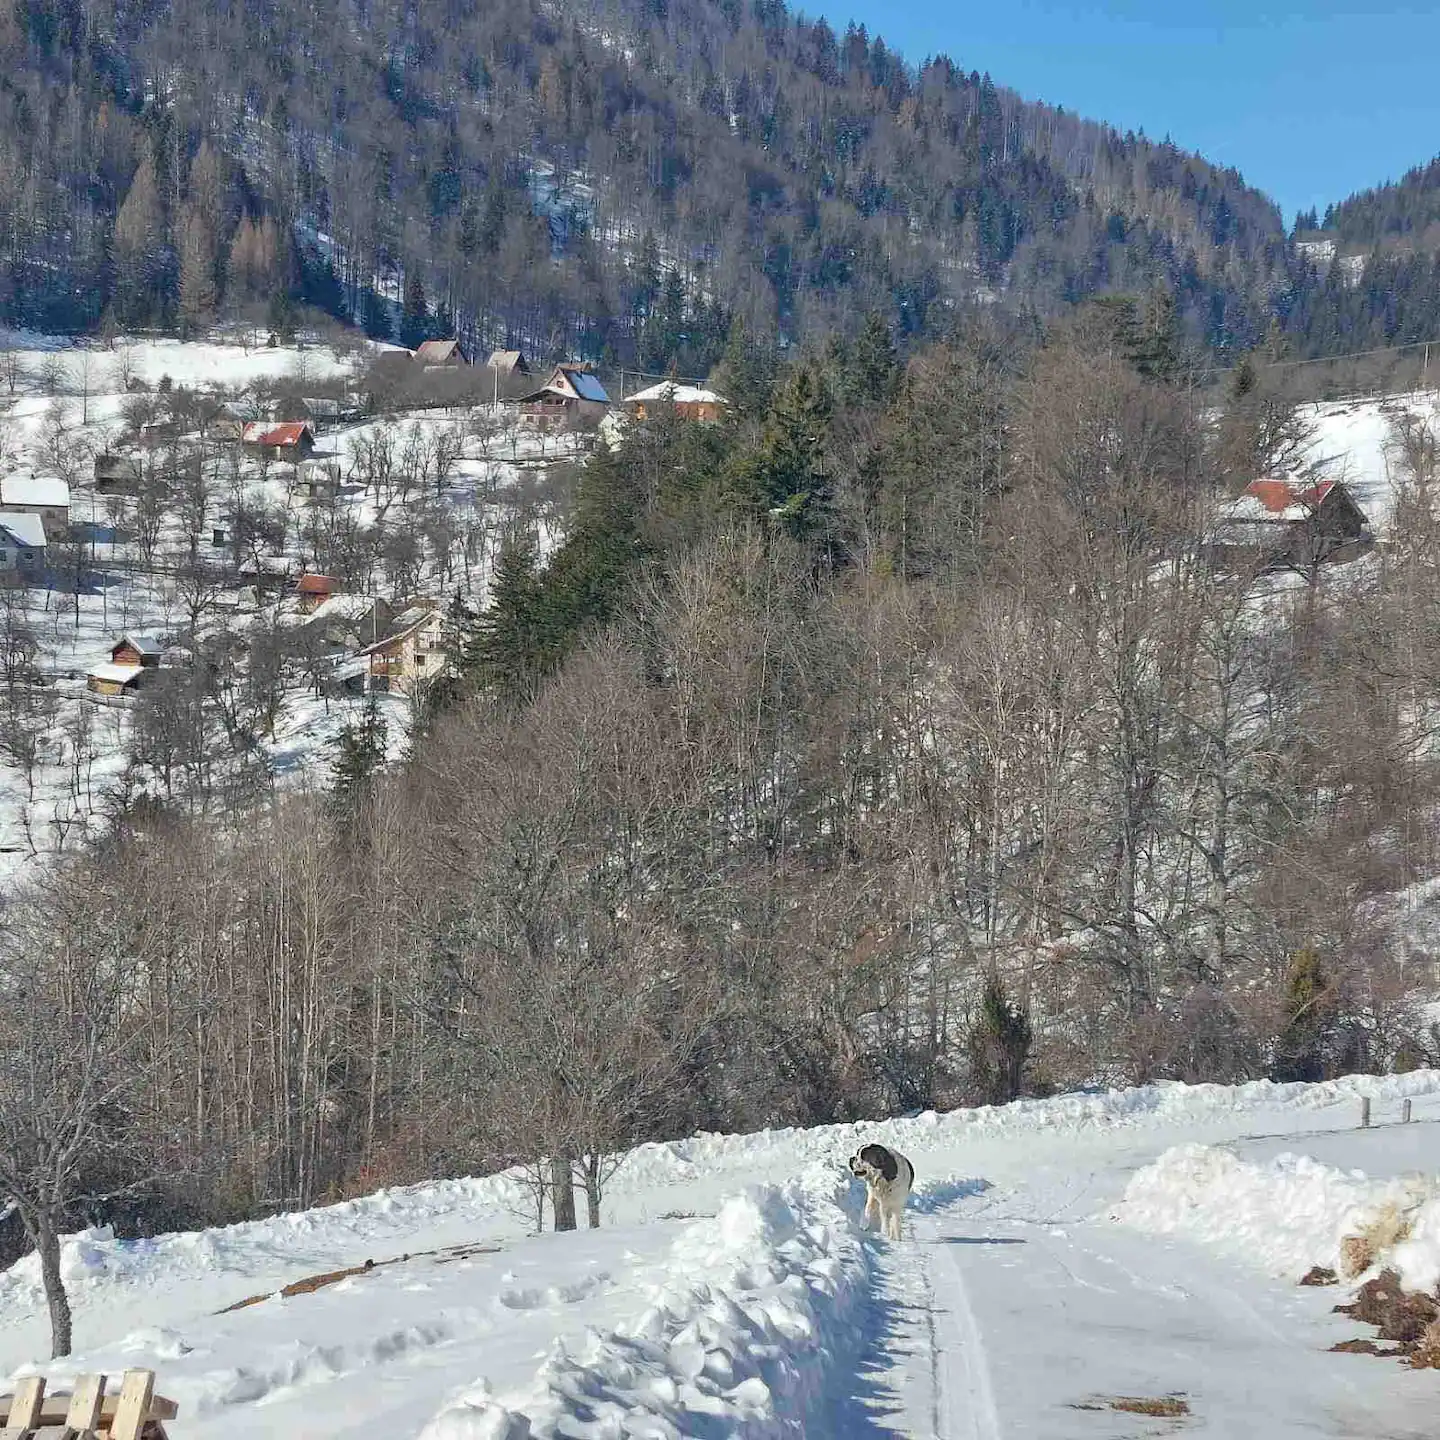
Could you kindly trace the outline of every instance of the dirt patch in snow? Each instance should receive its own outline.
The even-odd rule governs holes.
[[[1298,1282],[1301,1286],[1317,1287],[1334,1285],[1338,1283],[1338,1276],[1332,1268],[1316,1265],[1311,1268]]]
[[[1429,1294],[1404,1291],[1396,1271],[1387,1269],[1361,1285],[1352,1303],[1334,1306],[1334,1312],[1344,1314],[1377,1328],[1381,1339],[1391,1342],[1393,1348],[1383,1349],[1372,1340],[1351,1340],[1332,1347],[1334,1351],[1406,1358],[1414,1368],[1440,1368],[1440,1298]]]
[[[1075,1403],[1071,1408],[1088,1411],[1102,1411],[1107,1410],[1163,1418],[1182,1418],[1190,1415],[1191,1411],[1187,1400],[1178,1394],[1160,1397],[1104,1397],[1095,1401]]]
[[[1138,1397],[1115,1397],[1108,1401],[1109,1408],[1115,1411],[1165,1418],[1175,1418],[1190,1415],[1189,1403],[1176,1395],[1156,1398]]]

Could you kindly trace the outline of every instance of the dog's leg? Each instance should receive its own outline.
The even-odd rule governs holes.
[[[866,1202],[862,1222],[862,1228],[867,1230],[872,1228],[872,1218],[877,1227],[883,1224],[878,1198],[873,1188],[867,1187]]]

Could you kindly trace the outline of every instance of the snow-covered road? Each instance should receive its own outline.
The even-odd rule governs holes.
[[[1267,1255],[1250,1263],[1175,1235],[1148,1233],[1112,1218],[1132,1176],[1166,1148],[1167,1134],[1099,1134],[1081,1129],[1041,1146],[980,1147],[973,1158],[998,1184],[976,1180],[972,1193],[921,1201],[904,1244],[874,1242],[873,1285],[856,1385],[838,1398],[829,1424],[836,1440],[1010,1440],[1074,1440],[1179,1433],[1220,1437],[1350,1437],[1354,1440],[1433,1440],[1440,1384],[1372,1357],[1330,1354],[1329,1346],[1367,1331],[1331,1310],[1341,1293],[1265,1274]],[[1339,1107],[1316,1124],[1260,1111],[1226,1140],[1229,1150],[1256,1163],[1298,1151],[1381,1178],[1440,1167],[1440,1117],[1359,1130]],[[1112,1408],[1113,1400],[1180,1401],[1184,1417],[1151,1416]],[[1434,1099],[1416,1101],[1419,1116],[1436,1115]]]
[[[1424,1277],[1440,1258],[1440,1072],[1312,1086],[1154,1087],[861,1125],[695,1138],[639,1148],[617,1174],[605,1205],[613,1229],[527,1237],[524,1192],[513,1179],[443,1181],[235,1227],[126,1243],[91,1234],[66,1246],[80,1353],[64,1364],[44,1363],[43,1305],[31,1260],[0,1274],[0,1375],[41,1367],[61,1383],[79,1370],[151,1365],[181,1409],[174,1440],[247,1440],[272,1433],[335,1440],[371,1433],[453,1440],[752,1438],[756,1440],[1109,1440],[1167,1435],[1373,1440],[1435,1440],[1440,1374],[1328,1348],[1367,1329],[1330,1310],[1348,1291],[1295,1284],[1310,1263],[1333,1263],[1336,1244],[1368,1207],[1396,1196],[1427,1205],[1407,1262]],[[869,1138],[896,1146],[916,1162],[919,1179],[903,1242],[858,1237],[859,1187],[850,1185],[843,1158]],[[308,1292],[217,1314],[235,1301],[304,1277],[408,1253],[410,1257]],[[1121,1400],[1184,1405],[1185,1414],[1153,1415],[1112,1408]],[[1372,1099],[1376,1128],[1358,1130],[1360,1096]],[[1404,1097],[1411,1097],[1414,1123],[1398,1124]]]
[[[1101,1440],[1173,1432],[1220,1437],[1351,1437],[1355,1440],[1434,1440],[1436,1388],[1431,1381],[1370,1357],[1328,1354],[1329,1345],[1358,1333],[1354,1323],[1329,1313],[1337,1292],[1267,1279],[1185,1241],[1148,1235],[1103,1219],[1054,1222],[1054,1194],[1019,1190],[960,1202],[916,1219],[910,1240],[878,1253],[865,1347],[854,1392],[838,1401],[831,1433],[846,1440],[1021,1440]],[[1180,1400],[1189,1410],[1184,1422],[1114,1410],[1111,1400]]]

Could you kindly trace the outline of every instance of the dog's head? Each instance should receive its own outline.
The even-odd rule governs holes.
[[[870,1182],[893,1181],[899,1173],[899,1167],[893,1153],[883,1146],[873,1143],[862,1147],[848,1162],[851,1172],[857,1176]]]

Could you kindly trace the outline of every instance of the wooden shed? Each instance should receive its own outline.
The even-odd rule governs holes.
[[[1242,493],[1224,507],[1211,541],[1211,550],[1221,561],[1263,567],[1291,567],[1308,570],[1347,551],[1357,553],[1369,542],[1367,518],[1343,481],[1263,478],[1250,482]]]

